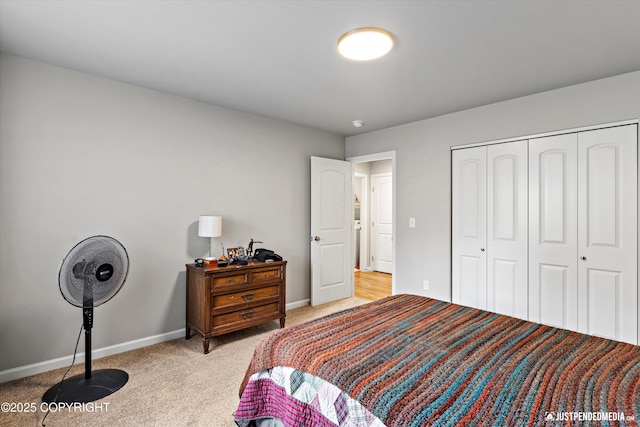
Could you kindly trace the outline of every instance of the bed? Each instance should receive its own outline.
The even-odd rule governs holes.
[[[256,425],[283,426],[470,426],[591,425],[637,426],[640,419],[640,347],[552,327],[415,295],[397,295],[270,333],[258,345],[240,388],[241,398],[234,420],[240,427]]]

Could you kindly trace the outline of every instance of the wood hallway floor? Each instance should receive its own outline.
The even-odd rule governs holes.
[[[360,271],[354,271],[354,295],[359,298],[370,300],[376,300],[384,298],[391,295],[392,285],[392,275],[390,274],[373,271],[364,272]]]

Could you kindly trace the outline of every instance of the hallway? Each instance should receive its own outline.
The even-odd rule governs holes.
[[[392,276],[391,274],[374,271],[363,272],[356,270],[354,273],[354,296],[364,299],[371,300],[377,300],[391,295],[392,285]]]

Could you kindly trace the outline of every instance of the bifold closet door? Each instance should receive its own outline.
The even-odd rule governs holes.
[[[463,305],[487,310],[486,265],[486,224],[487,220],[486,193],[487,178],[486,165],[486,146],[452,151],[452,302]]]
[[[638,344],[638,332],[637,171],[637,124],[533,139],[529,143],[529,318],[533,321],[635,344]]]
[[[529,140],[529,320],[549,325],[573,330],[577,330],[577,240],[577,134],[566,134]]]
[[[524,319],[528,318],[528,152],[527,140],[491,145],[487,147],[487,302],[487,310]]]
[[[637,124],[578,133],[578,331],[637,344],[638,329],[637,223]]]
[[[452,180],[453,225],[452,302],[464,305],[527,319],[527,287],[528,273],[527,240],[527,140],[515,142],[463,149],[453,151]]]

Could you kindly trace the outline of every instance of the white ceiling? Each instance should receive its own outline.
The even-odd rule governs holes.
[[[270,0],[199,0],[129,1],[63,0],[0,0],[0,47],[1,51],[146,87],[284,121],[347,136],[640,69],[640,1],[446,0],[442,1]],[[379,26],[391,31],[396,39],[395,50],[380,60],[365,63],[346,60],[337,55],[336,42],[345,31],[362,26]],[[367,125],[357,130],[350,125],[353,119],[363,119]]]

